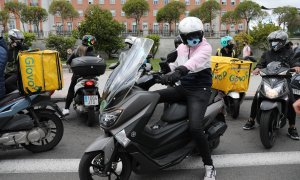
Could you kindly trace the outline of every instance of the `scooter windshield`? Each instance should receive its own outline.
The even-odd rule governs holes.
[[[101,108],[102,110],[113,100],[116,95],[122,91],[122,94],[127,94],[133,86],[139,77],[139,70],[151,49],[153,44],[153,40],[145,38],[137,38],[134,42],[133,46],[125,53],[121,53],[119,60],[120,64],[113,71],[110,75],[107,81],[103,91],[103,100],[101,104]]]
[[[276,61],[269,63],[265,69],[264,72],[268,75],[275,75],[280,73],[289,69],[288,65],[284,63]]]

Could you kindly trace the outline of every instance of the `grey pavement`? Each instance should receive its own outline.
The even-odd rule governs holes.
[[[64,65],[63,72],[64,86],[62,90],[55,91],[55,92],[52,96],[53,99],[56,100],[60,101],[64,101],[67,95],[68,89],[71,81],[72,73],[70,73],[68,68],[65,66]],[[261,79],[261,77],[259,76],[251,76],[248,90],[246,93],[246,99],[252,99],[260,83]],[[101,95],[103,90],[103,89],[105,85],[107,78],[108,80],[109,75],[112,71],[111,70],[107,70],[103,75],[99,77],[99,90]],[[166,86],[160,84],[156,84],[149,90],[151,91],[159,89],[165,88]]]

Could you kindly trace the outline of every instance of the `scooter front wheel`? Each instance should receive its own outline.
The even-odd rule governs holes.
[[[105,167],[104,160],[104,155],[102,151],[96,151],[94,152],[89,152],[84,154],[81,159],[79,166],[79,176],[80,180],[91,180],[96,179],[100,177],[106,177],[109,179],[124,180],[128,180],[131,174],[132,169],[131,164],[131,162],[128,156],[124,153],[117,153],[114,159],[111,164],[111,167],[109,168],[109,172],[104,172]]]
[[[278,114],[278,110],[277,112],[274,108],[273,110],[263,111],[260,114],[260,137],[261,141],[265,148],[270,149],[274,145],[276,138],[276,117]]]
[[[231,99],[230,102],[230,110],[232,118],[235,119],[239,116],[240,107],[240,103],[239,99]]]

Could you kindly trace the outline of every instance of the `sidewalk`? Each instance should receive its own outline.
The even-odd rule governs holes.
[[[71,80],[72,74],[71,72],[70,74],[68,69],[64,67],[63,69],[64,75],[63,73],[64,82],[64,86],[62,90],[56,91],[55,92],[52,96],[53,99],[57,101],[65,101],[65,99],[67,95],[68,90]],[[250,81],[249,87],[247,92],[246,95],[245,99],[253,99],[253,98],[258,87],[260,83],[261,79],[261,77],[259,76],[251,76]],[[99,77],[99,91],[101,95],[102,93],[102,92],[109,75],[112,72],[109,70],[107,70],[105,74]],[[158,84],[157,84],[150,88],[150,91],[153,91],[159,89],[165,88],[166,86]]]

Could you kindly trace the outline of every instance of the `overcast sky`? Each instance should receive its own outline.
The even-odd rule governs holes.
[[[300,8],[300,0],[251,0],[253,1],[268,8],[275,8],[281,6],[292,6],[298,8]]]

